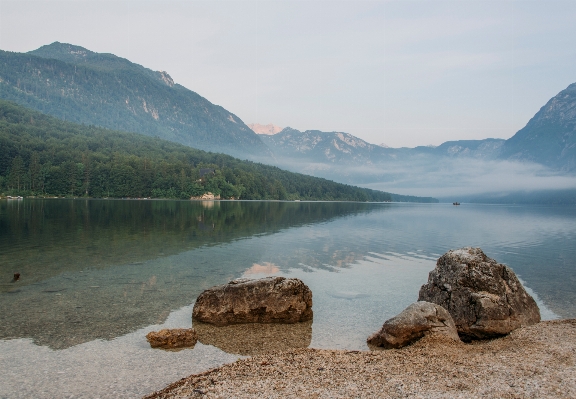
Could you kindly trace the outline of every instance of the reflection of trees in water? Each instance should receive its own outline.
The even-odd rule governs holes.
[[[257,234],[270,234],[286,228],[312,223],[324,222],[334,218],[373,210],[375,205],[356,203],[332,203],[248,202],[229,201],[225,202],[90,200],[25,200],[13,205],[4,201],[0,201],[0,270],[3,275],[12,275],[16,270],[22,274],[21,285],[37,282],[67,270],[83,270],[133,262],[139,262],[160,256],[164,256],[206,245],[216,245],[232,240]],[[11,290],[10,286],[0,285],[0,292]]]
[[[163,323],[170,311],[192,303],[202,290],[240,276],[247,268],[261,261],[261,248],[254,248],[237,239],[254,235],[269,234],[292,227],[328,221],[335,218],[379,209],[369,204],[241,202],[225,202],[206,208],[200,202],[156,201],[41,200],[25,201],[19,209],[9,209],[0,201],[0,271],[11,278],[15,268],[22,273],[22,282],[1,284],[0,305],[4,310],[0,315],[0,338],[32,338],[36,344],[62,349],[96,339],[111,339],[148,325]],[[232,246],[209,248],[219,243],[232,243]],[[213,230],[200,227],[214,225]]]

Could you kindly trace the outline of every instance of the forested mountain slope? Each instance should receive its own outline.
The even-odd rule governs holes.
[[[196,93],[174,82],[167,72],[153,71],[111,54],[99,54],[78,46],[56,42],[28,53],[19,53],[0,51],[0,97],[68,121],[94,125],[119,130],[135,132],[168,140],[204,150],[226,153],[245,158],[255,155],[265,158],[270,152],[257,135],[243,123],[240,118],[223,108],[210,102]]]
[[[77,124],[60,120],[0,99],[0,192],[24,195],[49,195],[103,197],[125,197],[188,198],[210,192],[223,198],[248,199],[279,199],[370,201],[390,201],[393,197],[388,193],[345,185],[314,177],[288,172],[275,167],[239,160],[226,155],[209,153],[157,138]]]

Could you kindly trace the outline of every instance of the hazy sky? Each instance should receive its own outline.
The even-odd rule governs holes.
[[[435,144],[457,139],[510,138],[553,96],[576,80],[576,1],[408,1],[103,1],[10,1],[0,0],[0,49],[25,52],[55,41],[76,44],[97,52],[112,53],[155,70],[165,70],[179,83],[236,114],[245,122],[271,123],[303,130],[346,131],[373,143],[385,143],[393,147]]]

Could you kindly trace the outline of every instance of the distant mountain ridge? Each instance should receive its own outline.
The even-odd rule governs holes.
[[[521,130],[508,140],[493,138],[481,140],[464,140],[448,141],[436,147],[420,146],[413,148],[392,148],[371,144],[350,134],[342,132],[300,131],[288,127],[275,135],[260,137],[274,153],[274,161],[277,166],[294,171],[346,183],[410,194],[429,195],[451,202],[459,198],[463,201],[534,203],[576,203],[576,198],[572,195],[576,190],[576,82],[548,101]]]
[[[330,164],[367,165],[374,165],[404,158],[417,157],[424,155],[443,157],[470,157],[484,159],[493,159],[498,157],[505,142],[503,139],[463,140],[446,142],[437,147],[421,146],[413,148],[391,148],[369,143],[348,133],[340,132],[324,132],[316,130],[309,130],[302,132],[288,127],[274,135],[261,135],[262,139],[272,150],[278,159],[288,158],[304,160],[311,162],[322,162]]]
[[[135,132],[176,142],[207,151],[220,152],[244,158],[256,155],[266,157],[271,153],[259,137],[237,116],[220,106],[213,104],[196,93],[174,83],[168,72],[154,71],[112,54],[96,53],[79,46],[56,42],[25,54],[0,51],[0,97],[57,117],[74,122],[95,125],[107,128]]]
[[[335,170],[344,165],[357,167],[378,166],[388,169],[392,168],[395,161],[421,161],[426,157],[440,161],[441,159],[468,158],[488,160],[534,162],[564,173],[576,173],[576,82],[547,102],[524,127],[508,140],[491,138],[482,140],[464,140],[448,141],[436,147],[420,146],[413,148],[394,148],[371,144],[348,133],[340,132],[324,132],[316,130],[299,131],[288,127],[275,135],[265,136],[261,135],[262,139],[274,153],[276,162],[285,166],[292,160],[313,163],[316,171],[323,170],[332,172],[322,175],[334,178],[339,173]]]

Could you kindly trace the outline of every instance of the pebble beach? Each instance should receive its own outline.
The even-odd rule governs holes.
[[[146,399],[189,398],[570,398],[576,397],[576,319],[546,321],[516,330],[507,336],[493,340],[465,343],[435,336],[427,336],[413,344],[402,349],[363,351],[304,349],[265,353],[184,378],[146,397]]]

